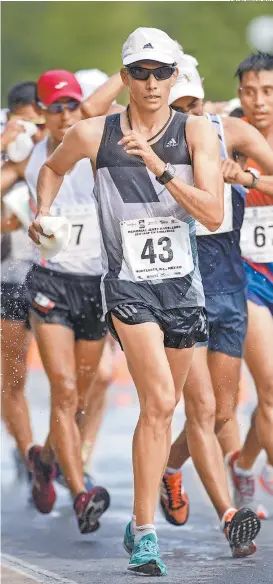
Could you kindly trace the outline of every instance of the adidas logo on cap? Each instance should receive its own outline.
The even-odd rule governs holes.
[[[151,43],[147,43],[149,44],[145,44],[143,47],[143,49],[149,48],[150,49],[154,49],[154,48]]]

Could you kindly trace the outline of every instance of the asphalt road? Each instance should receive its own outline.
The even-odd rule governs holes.
[[[138,408],[133,386],[113,386],[109,391],[107,409],[95,452],[92,470],[97,482],[107,487],[111,496],[111,507],[102,519],[100,530],[93,535],[83,536],[79,533],[72,509],[70,497],[65,489],[58,486],[58,499],[53,512],[48,516],[42,516],[27,505],[27,490],[25,485],[16,483],[12,458],[13,442],[2,428],[2,565],[2,584],[58,583],[63,584],[124,584],[165,581],[169,584],[241,584],[273,584],[273,519],[264,522],[257,540],[258,550],[254,557],[243,560],[232,560],[227,543],[220,531],[216,516],[190,461],[185,467],[185,484],[190,497],[191,513],[187,525],[181,528],[169,526],[158,511],[156,520],[162,555],[168,566],[168,576],[162,579],[131,575],[127,570],[128,558],[122,547],[123,531],[131,513],[132,499],[131,445],[133,428],[138,414]],[[31,373],[28,384],[35,438],[40,443],[45,436],[48,426],[48,385],[42,373]],[[246,432],[253,401],[240,407],[240,419],[242,434]],[[184,413],[182,403],[177,409],[172,432],[176,435],[184,420]],[[269,507],[273,505],[272,498],[259,492],[259,500]]]

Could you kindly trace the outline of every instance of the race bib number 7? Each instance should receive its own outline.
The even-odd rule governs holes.
[[[273,206],[265,206],[261,207],[247,207],[245,210],[244,220],[241,232],[240,244],[242,256],[251,261],[258,263],[266,263],[273,262]]]
[[[140,281],[183,277],[190,273],[194,269],[189,232],[189,225],[173,217],[159,218],[150,218],[130,220],[124,221],[120,223],[124,259],[130,272],[130,276],[133,281]]]
[[[68,256],[71,259],[85,256],[86,257],[96,258],[100,256],[100,245],[99,228],[95,205],[93,204],[66,206],[62,206],[59,210],[59,214],[65,216],[70,220],[72,228],[70,240],[67,248],[54,257],[51,261],[59,262],[67,260]]]

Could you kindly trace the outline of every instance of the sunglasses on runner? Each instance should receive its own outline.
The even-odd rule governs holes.
[[[126,67],[127,72],[136,80],[148,80],[148,79],[152,73],[157,81],[169,79],[175,71],[175,67],[172,65],[165,65],[152,69],[148,69],[138,66]]]
[[[69,102],[59,103],[54,103],[49,106],[45,106],[40,102],[38,102],[38,105],[45,111],[46,111],[51,114],[59,114],[66,110],[70,111],[70,112],[74,111],[80,106],[80,102],[76,100],[70,100]]]

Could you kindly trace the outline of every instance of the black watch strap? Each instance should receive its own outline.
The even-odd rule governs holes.
[[[162,175],[158,177],[156,177],[156,179],[160,184],[164,185],[174,178],[176,170],[170,163],[167,163],[164,171]]]

